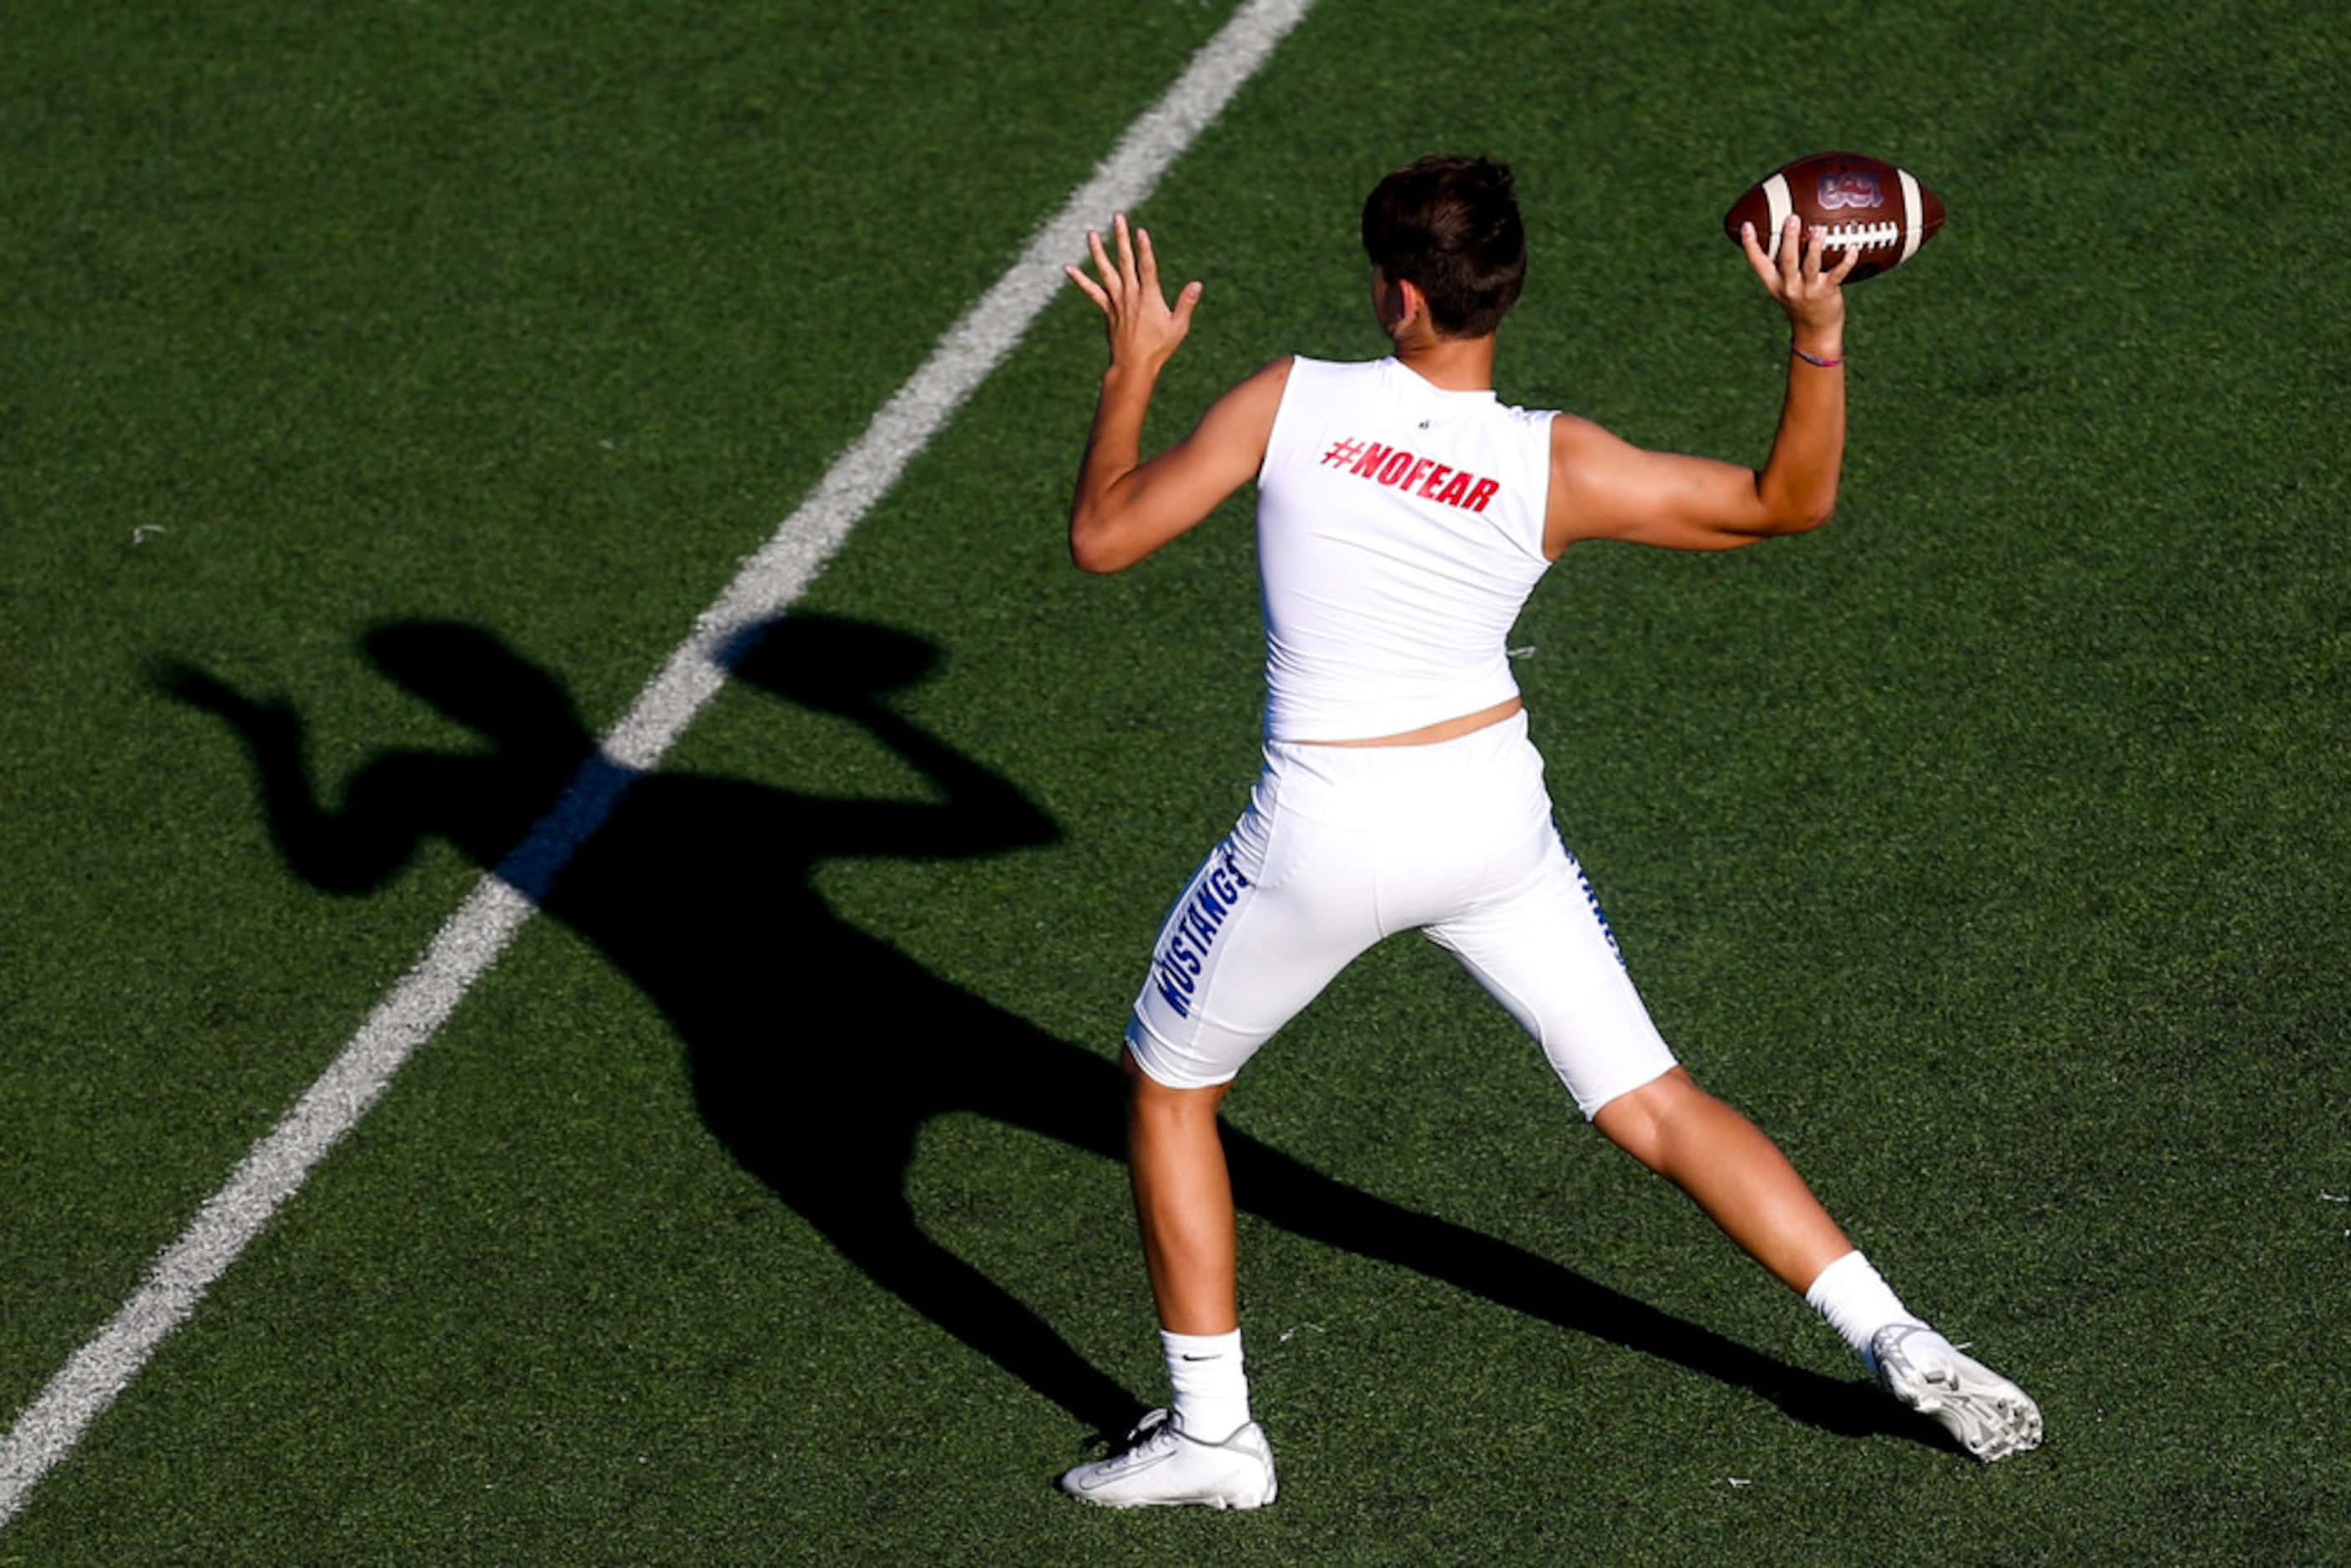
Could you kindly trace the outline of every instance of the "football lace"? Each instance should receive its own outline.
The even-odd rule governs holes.
[[[1899,224],[1888,221],[1876,224],[1831,225],[1826,228],[1824,237],[1827,246],[1844,248],[1866,249],[1896,244],[1902,235]]]

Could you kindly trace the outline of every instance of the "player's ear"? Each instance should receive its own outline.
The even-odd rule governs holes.
[[[1397,292],[1396,308],[1399,326],[1409,325],[1416,316],[1425,323],[1430,324],[1426,296],[1416,285],[1407,280],[1400,280],[1395,286]]]

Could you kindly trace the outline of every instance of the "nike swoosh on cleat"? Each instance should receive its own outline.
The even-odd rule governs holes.
[[[1176,1450],[1171,1448],[1165,1452],[1133,1462],[1112,1472],[1080,1479],[1078,1485],[1081,1490],[1090,1491],[1114,1480],[1123,1480],[1162,1463],[1173,1457]]]

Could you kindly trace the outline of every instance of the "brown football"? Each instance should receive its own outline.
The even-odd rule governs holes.
[[[1751,222],[1767,253],[1776,261],[1782,226],[1791,214],[1801,219],[1807,232],[1815,224],[1826,227],[1828,245],[1822,260],[1824,270],[1839,264],[1847,247],[1862,252],[1847,283],[1855,283],[1888,270],[1909,259],[1941,226],[1946,216],[1943,200],[1909,172],[1882,160],[1848,152],[1821,152],[1796,160],[1777,170],[1743,193],[1724,216],[1724,229],[1735,245],[1740,241],[1741,225]]]

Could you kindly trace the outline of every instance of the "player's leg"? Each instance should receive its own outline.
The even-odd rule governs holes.
[[[1897,1399],[1940,1422],[1970,1453],[1989,1462],[2031,1448],[2041,1440],[2041,1417],[2032,1401],[2017,1385],[1959,1352],[1907,1308],[1822,1207],[1782,1152],[1744,1115],[1698,1087],[1685,1070],[1677,1068],[1602,1105],[1593,1119],[1600,1130],[1646,1166],[1674,1181],[1737,1243],[1823,1315]]]
[[[1127,1110],[1127,1153],[1139,1229],[1160,1322],[1166,1331],[1188,1336],[1223,1335],[1238,1329],[1236,1224],[1232,1190],[1217,1115],[1229,1083],[1182,1089],[1160,1083],[1142,1069],[1130,1050],[1122,1056],[1130,1088]]]
[[[1658,1034],[1627,975],[1610,932],[1581,870],[1547,829],[1533,874],[1514,892],[1426,928],[1534,1038],[1582,1110],[1613,1142],[1683,1188],[1743,1249],[1799,1293],[1832,1260],[1853,1248],[1776,1146],[1738,1112],[1698,1087]]]
[[[1232,1079],[1253,1052],[1379,936],[1367,892],[1370,857],[1338,812],[1299,811],[1290,798],[1327,792],[1332,779],[1285,777],[1276,746],[1248,815],[1194,877],[1165,921],[1127,1033],[1129,1163],[1139,1229],[1158,1312],[1173,1396],[1169,1416],[1139,1428],[1124,1450],[1061,1477],[1064,1491],[1110,1507],[1184,1504],[1248,1508],[1273,1500],[1275,1482],[1270,1448],[1249,1414],[1238,1313],[1236,1225],[1231,1187],[1217,1113]]]
[[[1829,1264],[1855,1249],[1776,1145],[1744,1115],[1698,1086],[1685,1068],[1679,1067],[1606,1102],[1592,1118],[1600,1131],[1648,1168],[1674,1182],[1741,1248],[1791,1289],[1802,1294]]]
[[[1158,1311],[1172,1395],[1168,1408],[1152,1413],[1109,1458],[1069,1469],[1060,1479],[1061,1490],[1087,1501],[1113,1507],[1193,1505],[1248,1510],[1274,1500],[1277,1484],[1270,1442],[1250,1416],[1237,1307],[1237,1249],[1234,1203],[1216,1113],[1228,1084],[1177,1088],[1160,1083],[1142,1069],[1130,1050],[1123,1059],[1131,1085],[1127,1120],[1131,1179],[1144,1256]]]
[[[1530,1030],[1586,1113],[1612,1141],[1683,1189],[1735,1242],[1823,1315],[1896,1398],[1943,1425],[1971,1454],[1989,1461],[2036,1447],[2041,1436],[2040,1412],[2021,1388],[1960,1353],[1908,1311],[1831,1218],[1777,1145],[1740,1113],[1702,1089],[1669,1057],[1624,971],[1579,871],[1549,875],[1520,898],[1430,930]]]
[[[1589,882],[1558,840],[1537,761],[1513,770],[1497,761],[1484,775],[1517,799],[1488,802],[1494,818],[1518,823],[1532,873],[1504,896],[1486,900],[1427,928],[1534,1037],[1582,1109],[1611,1140],[1682,1188],[1736,1243],[1823,1313],[1897,1398],[1937,1418],[1977,1456],[1990,1460],[2033,1447],[2040,1437],[2039,1412],[2018,1387],[1959,1354],[1906,1309],[1819,1202],[1781,1150],[1744,1115],[1700,1088],[1674,1061],[1634,988]]]

